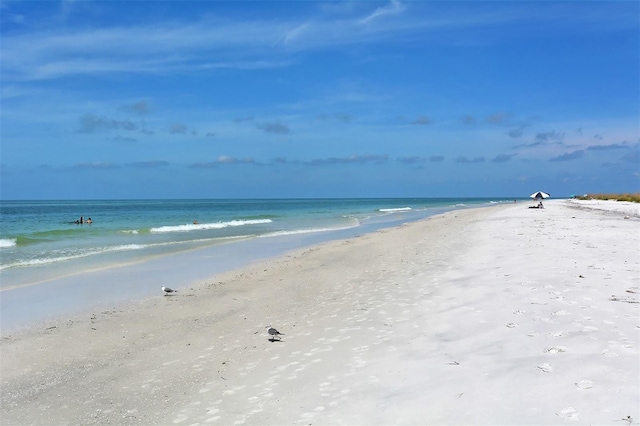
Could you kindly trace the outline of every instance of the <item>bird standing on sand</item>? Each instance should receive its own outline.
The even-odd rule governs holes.
[[[170,288],[163,286],[161,288],[164,293],[165,296],[169,294],[177,292],[177,290],[174,290]]]
[[[272,338],[270,340],[274,341],[277,336],[279,341],[280,339],[279,335],[283,335],[285,334],[281,333],[276,329],[270,326],[266,326],[270,329],[268,329],[268,334],[272,336]]]

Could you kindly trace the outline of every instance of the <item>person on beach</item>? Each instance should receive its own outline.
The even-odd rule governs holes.
[[[538,205],[538,208],[543,209],[544,207],[542,203],[542,201],[540,201]]]

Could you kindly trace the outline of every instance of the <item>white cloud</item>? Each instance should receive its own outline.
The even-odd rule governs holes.
[[[256,161],[252,158],[238,158],[222,155],[224,156],[219,156],[217,163],[222,164],[256,164]]]
[[[374,12],[357,22],[364,25],[369,23],[382,17],[387,16],[397,15],[403,12],[406,8],[397,0],[391,0],[390,3],[382,7],[377,8]]]
[[[426,31],[435,32],[463,27],[470,28],[505,22],[505,16],[498,14],[484,15],[480,18],[443,14],[425,19],[418,9],[415,14],[403,14],[406,7],[396,0],[378,8],[364,18],[352,16],[318,16],[303,23],[297,18],[274,20],[229,20],[209,17],[166,21],[128,26],[114,25],[98,28],[51,25],[50,29],[16,35],[3,33],[3,80],[7,81],[49,79],[75,75],[88,75],[105,72],[162,73],[197,71],[220,68],[254,69],[288,66],[297,62],[291,56],[294,51],[306,51],[356,45],[408,37],[419,37]],[[383,19],[403,13],[402,19]]]
[[[292,30],[287,32],[284,37],[284,43],[287,44],[297,39],[302,36],[301,35],[305,33],[310,26],[309,22],[298,26]]]

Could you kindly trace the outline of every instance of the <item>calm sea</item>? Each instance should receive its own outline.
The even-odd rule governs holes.
[[[278,255],[288,250],[338,238],[345,238],[421,219],[450,210],[513,201],[502,199],[465,199],[294,199],[272,200],[119,200],[97,201],[0,201],[0,316],[3,327],[39,318],[72,311],[82,304],[143,297],[159,290],[158,275],[164,284],[181,286],[268,256]],[[83,216],[83,224],[76,223]]]

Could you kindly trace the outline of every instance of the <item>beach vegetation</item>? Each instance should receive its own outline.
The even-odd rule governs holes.
[[[586,200],[590,200],[594,199],[603,200],[610,200],[621,201],[636,202],[636,203],[640,202],[640,193],[627,193],[617,194],[605,193],[603,194],[586,194],[582,196],[576,196],[575,199]]]

